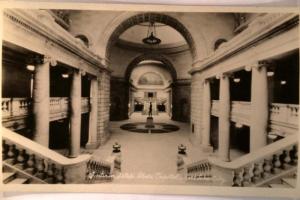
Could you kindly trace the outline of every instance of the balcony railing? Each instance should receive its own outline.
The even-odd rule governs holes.
[[[28,98],[2,98],[1,102],[2,112],[2,119],[4,127],[10,127],[15,126],[15,121],[17,121],[18,126],[14,128],[14,130],[22,128],[24,123],[25,118],[32,114],[32,100]],[[69,111],[69,97],[50,97],[50,121],[54,121],[68,117]],[[85,113],[89,112],[90,108],[89,97],[82,97],[81,104],[81,113]]]
[[[69,104],[69,99],[66,97],[52,97],[54,98],[50,98],[50,120],[52,121],[60,119],[65,118],[68,116]]]
[[[2,118],[6,118],[14,116],[22,116],[30,114],[28,112],[28,111],[31,106],[32,103],[30,99],[24,98],[2,98]]]
[[[292,133],[298,129],[298,119],[299,105],[291,104],[287,104],[271,103],[269,111],[269,118],[271,131],[277,132]],[[250,124],[251,102],[239,101],[231,101],[231,120],[238,123],[250,126]],[[219,101],[213,99],[212,104],[211,115],[219,117]]]
[[[250,102],[240,101],[232,101],[231,108],[231,119],[232,121],[242,123],[240,124],[250,125],[250,118],[249,114],[251,113],[251,104]]]

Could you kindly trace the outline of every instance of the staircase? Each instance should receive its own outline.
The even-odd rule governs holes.
[[[10,129],[3,128],[2,134],[3,138],[2,142],[3,174],[2,180],[4,184],[55,184],[78,183],[98,183],[112,181],[115,173],[121,169],[121,154],[114,154],[104,161],[102,160],[94,160],[90,154],[82,154],[75,158],[68,158],[29,139],[11,131]]]
[[[3,137],[2,144],[2,152],[3,168],[2,166],[3,175],[2,180],[4,184],[54,184],[77,183],[84,183],[87,169],[87,162],[91,159],[91,155],[83,154],[75,158],[68,158],[31,140],[9,130],[10,129],[3,128],[1,132]]]
[[[36,183],[40,184],[53,183],[64,183],[64,173],[63,168],[57,168],[55,164],[48,164],[46,170],[45,160],[37,160],[35,154],[27,154],[25,149],[17,149],[15,144],[7,144],[7,140],[3,140],[2,147],[3,169],[3,183],[8,184],[17,184]]]
[[[298,137],[296,133],[255,151],[245,155],[231,162],[223,162],[218,159],[210,157],[207,159],[185,165],[185,176],[188,181],[192,177],[194,180],[201,179],[210,175],[212,181],[217,180],[222,186],[245,187],[265,187],[296,188],[296,175],[298,159]]]
[[[297,178],[297,173],[293,173],[291,174],[281,178],[278,180],[276,180],[271,183],[270,183],[265,186],[272,188],[296,188]]]
[[[20,170],[18,165],[14,166],[7,163],[5,162],[7,161],[3,161],[3,173],[2,180],[4,184],[44,184],[48,183],[46,181],[39,178],[33,173],[30,173],[30,168],[29,168],[22,170],[21,168]],[[55,183],[59,183],[61,179],[56,179]],[[63,183],[65,182],[60,182]]]

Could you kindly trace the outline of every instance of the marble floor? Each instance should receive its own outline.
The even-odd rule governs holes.
[[[188,123],[184,123],[172,121],[167,114],[163,113],[153,116],[155,122],[174,124],[181,128],[177,131],[159,134],[137,133],[119,129],[122,124],[134,122],[145,122],[147,116],[135,113],[127,120],[110,123],[111,138],[107,142],[105,145],[101,146],[93,152],[94,159],[106,160],[112,153],[112,146],[116,141],[121,145],[122,167],[122,175],[126,174],[126,177],[135,177],[127,180],[129,181],[127,182],[138,183],[140,179],[143,183],[148,182],[158,182],[150,177],[159,177],[160,175],[169,176],[173,176],[177,174],[177,169],[176,165],[177,157],[177,149],[178,145],[183,144],[187,147],[187,156],[190,161],[198,161],[207,157],[208,153],[202,152],[200,148],[193,145],[190,139],[190,127]]]

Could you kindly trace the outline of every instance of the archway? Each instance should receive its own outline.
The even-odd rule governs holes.
[[[193,59],[195,59],[197,55],[197,51],[194,40],[192,36],[188,30],[181,22],[174,18],[168,15],[160,13],[142,13],[130,17],[125,20],[119,24],[111,34],[106,45],[105,58],[109,61],[112,46],[116,43],[120,35],[125,31],[131,27],[138,24],[145,22],[156,22],[160,23],[165,24],[173,28],[181,34],[184,38],[189,46]]]
[[[160,54],[154,54],[144,53],[146,54],[142,54],[134,58],[130,63],[126,69],[125,75],[125,79],[129,81],[129,78],[131,74],[133,69],[141,62],[145,60],[153,60],[161,62],[164,65],[161,65],[161,66],[166,68],[170,73],[174,81],[175,80],[177,79],[177,73],[172,63],[164,56]]]

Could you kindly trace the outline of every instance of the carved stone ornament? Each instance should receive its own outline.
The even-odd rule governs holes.
[[[57,61],[50,56],[48,55],[44,55],[43,62],[43,63],[50,62],[51,67],[52,66],[56,66],[57,65]]]

